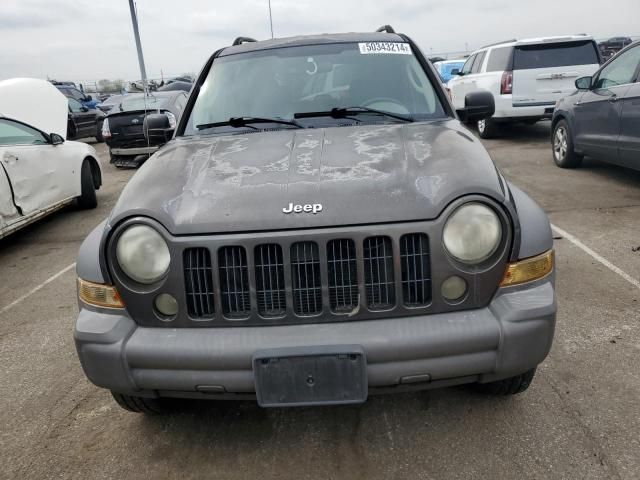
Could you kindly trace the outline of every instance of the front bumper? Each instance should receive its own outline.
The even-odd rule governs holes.
[[[156,152],[161,146],[155,146],[151,145],[153,146],[135,147],[126,148],[122,147],[111,147],[109,152],[113,155],[124,156],[134,156],[146,154],[150,155]]]
[[[156,328],[140,327],[122,311],[96,311],[82,305],[73,335],[84,372],[95,385],[122,393],[143,396],[166,396],[200,398],[242,398],[255,396],[252,357],[256,351],[273,348],[314,347],[325,345],[360,345],[366,354],[368,382],[371,394],[381,390],[423,389],[460,383],[493,381],[519,374],[536,367],[546,356],[551,346],[555,326],[556,306],[552,276],[527,286],[500,289],[488,307],[474,310],[409,317],[335,323],[256,327],[202,328]]]

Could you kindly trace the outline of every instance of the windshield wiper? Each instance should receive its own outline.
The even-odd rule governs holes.
[[[352,107],[339,107],[333,108],[329,111],[309,112],[295,113],[293,118],[310,118],[328,116],[335,118],[345,118],[350,115],[356,115],[359,113],[372,113],[382,115],[407,122],[412,122],[415,120],[410,116],[404,115],[366,107],[356,106]]]
[[[304,128],[304,126],[294,120],[288,120],[277,118],[246,117],[233,117],[226,121],[209,123],[198,125],[195,127],[199,130],[224,126],[230,126],[235,128],[248,127],[257,130],[257,128],[252,126],[252,124],[259,123],[273,123],[294,126],[298,128]]]

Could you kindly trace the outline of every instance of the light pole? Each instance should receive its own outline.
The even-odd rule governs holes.
[[[272,15],[271,4],[271,0],[268,0],[269,14],[270,25],[271,35],[272,40],[274,37],[273,28]]]
[[[129,0],[129,4],[133,28],[136,45],[139,64],[143,86],[143,88],[145,95],[148,93],[148,89],[146,72],[144,60],[142,50],[138,27],[137,17],[135,8],[134,4],[134,0]]]

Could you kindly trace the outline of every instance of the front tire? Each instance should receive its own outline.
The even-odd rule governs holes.
[[[495,121],[489,118],[487,119],[479,120],[477,123],[477,127],[480,138],[485,139],[489,139],[494,138],[498,135],[499,129]]]
[[[584,157],[575,153],[572,135],[567,121],[563,119],[558,121],[553,130],[552,137],[552,149],[554,161],[559,168],[574,168],[579,167]]]
[[[169,403],[164,399],[139,397],[122,394],[112,391],[110,392],[118,405],[125,410],[135,413],[141,413],[149,415],[160,415],[170,413],[171,409]]]
[[[476,391],[487,395],[506,396],[522,393],[528,389],[536,373],[536,367],[524,373],[498,381],[481,384],[480,383],[472,385]]]
[[[89,161],[85,160],[82,165],[81,170],[81,195],[77,199],[78,206],[82,209],[94,209],[97,205],[97,199],[95,186],[93,176],[92,168]]]

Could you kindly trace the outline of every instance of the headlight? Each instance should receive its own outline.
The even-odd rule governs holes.
[[[126,229],[120,236],[117,242],[116,253],[118,264],[127,276],[139,283],[148,284],[154,283],[163,277],[168,270],[170,262],[170,255],[168,247],[162,236],[154,229],[145,225],[135,225]]]
[[[501,223],[497,215],[491,208],[479,203],[468,203],[455,210],[446,222],[443,234],[443,242],[448,253],[458,261],[469,264],[477,264],[489,258],[496,251],[500,244],[502,236],[502,230]]]

